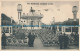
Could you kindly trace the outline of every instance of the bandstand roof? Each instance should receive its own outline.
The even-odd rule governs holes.
[[[23,15],[21,17],[22,19],[33,18],[42,18],[43,16],[40,12],[39,14],[35,12],[35,11],[31,6],[30,12],[26,14],[24,12]]]
[[[32,18],[42,18],[44,16],[42,14],[38,14],[30,12],[31,13],[24,14],[20,17],[23,19]]]

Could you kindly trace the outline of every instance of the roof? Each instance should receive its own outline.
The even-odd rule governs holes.
[[[79,25],[79,20],[78,18],[75,22],[74,19],[69,19],[65,21],[64,20],[63,25]]]
[[[21,18],[23,19],[32,18],[42,18],[43,16],[40,12],[39,14],[35,12],[35,11],[31,6],[30,12],[26,14],[24,12],[22,16],[21,14]]]
[[[11,18],[7,16],[7,15],[2,13],[1,16],[1,25],[15,25],[16,23],[13,19],[11,24]]]
[[[69,19],[63,22],[55,22],[54,26],[55,25],[79,25],[79,20],[78,18],[75,22],[74,19]]]
[[[35,12],[33,13],[31,12],[26,14],[22,13],[24,14],[20,17],[23,19],[32,18],[42,18],[44,16],[41,14],[36,14]]]
[[[55,25],[62,25],[62,22],[55,22]]]

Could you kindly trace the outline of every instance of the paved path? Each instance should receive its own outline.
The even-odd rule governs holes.
[[[38,38],[36,38],[34,42],[34,48],[41,49],[43,48],[43,45],[40,39]]]

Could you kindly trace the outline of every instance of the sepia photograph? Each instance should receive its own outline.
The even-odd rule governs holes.
[[[79,1],[1,1],[1,21],[0,19],[1,23],[1,49],[4,50],[79,50],[79,15],[78,17],[79,13]]]

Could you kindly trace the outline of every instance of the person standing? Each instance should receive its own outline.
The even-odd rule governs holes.
[[[32,38],[31,31],[28,36],[28,46],[31,47],[31,40]]]
[[[2,43],[2,48],[5,49],[6,43],[6,36],[4,32],[2,35],[2,41],[1,39]]]
[[[79,37],[78,33],[75,33],[74,37],[74,41],[75,45],[77,45],[78,47],[79,43],[78,45],[79,41]]]
[[[64,45],[64,49],[68,48],[69,41],[69,37],[64,33],[63,37]]]
[[[29,39],[28,43],[29,47],[33,47],[35,38],[35,35],[33,33],[29,33],[28,38]]]
[[[33,32],[32,37],[32,46],[34,46],[35,34]]]
[[[63,49],[63,37],[62,32],[59,36],[59,41],[60,49]]]

